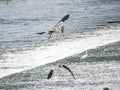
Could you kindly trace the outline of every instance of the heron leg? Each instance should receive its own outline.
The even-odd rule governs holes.
[[[52,33],[50,33],[49,38],[50,39],[52,35]]]
[[[52,35],[52,34],[56,31],[53,30],[49,31],[48,35],[49,33],[49,39],[50,39]]]

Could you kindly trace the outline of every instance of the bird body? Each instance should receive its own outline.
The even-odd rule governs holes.
[[[80,57],[80,59],[84,59],[88,57],[88,52],[86,51],[84,55]]]

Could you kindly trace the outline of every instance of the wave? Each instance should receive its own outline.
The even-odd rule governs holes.
[[[3,63],[0,63],[1,64],[0,66],[2,69],[0,71],[1,74],[0,77],[3,77],[8,75],[14,73],[20,72],[24,70],[29,69],[42,65],[49,63],[51,63],[64,58],[67,57],[71,56],[75,54],[80,53],[86,50],[98,47],[98,46],[102,46],[107,44],[112,43],[119,41],[120,41],[120,28],[118,27],[112,27],[111,29],[107,29],[96,31],[92,32],[94,33],[88,32],[87,32],[85,36],[81,38],[72,39],[62,40],[64,41],[54,42],[53,44],[46,46],[36,47],[36,49],[27,51],[25,51],[18,53],[14,54],[12,53],[8,53],[4,55],[8,58],[6,59],[5,59]],[[6,67],[9,66],[9,68],[3,68]],[[77,33],[76,34],[77,36]]]

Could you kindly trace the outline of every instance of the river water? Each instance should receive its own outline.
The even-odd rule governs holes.
[[[80,53],[86,50],[94,48],[119,41],[120,41],[120,27],[119,23],[106,23],[108,22],[115,21],[119,21],[120,19],[120,1],[118,0],[7,0],[9,1],[5,0],[0,1],[0,77],[3,77],[13,73],[19,72],[28,69],[56,61],[75,54]],[[34,34],[39,32],[52,30],[54,26],[62,17],[66,15],[66,14],[70,14],[70,18],[65,22],[65,33],[63,34],[59,33],[55,33],[49,41],[48,38],[47,34],[41,35]]]

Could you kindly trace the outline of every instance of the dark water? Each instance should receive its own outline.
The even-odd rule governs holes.
[[[120,41],[120,23],[119,25],[120,17],[120,1],[118,0],[62,0],[8,0],[0,0],[0,73],[1,73],[0,77],[6,76],[12,73],[14,73],[18,72],[38,66],[53,62],[75,54],[83,52],[83,51],[91,49],[111,43],[118,42]],[[102,63],[100,62],[94,67],[100,66],[101,72],[105,71],[102,68],[104,64],[106,64],[108,65],[104,67],[108,67],[110,63],[110,68],[112,67],[112,63],[114,63],[115,68],[114,66],[113,70],[119,66],[119,62],[117,61],[112,61],[113,60],[118,56],[119,52],[116,48],[113,58],[110,52],[106,54],[106,53],[102,54],[100,53],[96,54],[96,51],[92,50],[93,56],[94,54],[97,56],[91,57],[96,60],[97,57],[99,61],[99,56],[104,62]],[[65,23],[65,32],[64,34],[58,33],[54,34],[50,40],[46,39],[48,38],[47,34],[41,36],[34,34],[38,32],[51,30],[54,26],[64,15],[68,14],[69,13],[70,14],[70,18]],[[107,63],[107,62],[103,60],[106,60],[106,58],[110,58],[111,62]],[[77,63],[76,63],[72,65],[77,68]],[[119,21],[115,23],[106,23],[109,22],[114,22]],[[89,72],[89,67],[85,67]],[[118,68],[116,72],[118,76],[119,75],[117,71],[119,71]],[[85,77],[87,81],[89,75]],[[86,82],[85,87],[86,90],[87,90],[87,88],[86,84],[88,85]],[[120,90],[118,86],[116,90]],[[98,50],[100,51],[104,51],[103,49]],[[93,61],[93,67],[96,62],[94,63]],[[115,80],[119,79],[120,78],[115,78]],[[119,43],[117,46],[119,49]],[[24,85],[25,81],[22,85],[23,87]],[[64,83],[68,84],[70,83],[66,82]],[[109,47],[106,51],[109,50]],[[52,88],[53,84],[50,88]],[[75,85],[77,84],[73,84],[73,86]],[[88,59],[89,61],[91,58]],[[90,66],[91,64],[87,65]],[[72,62],[71,59],[70,62]],[[87,62],[84,63],[87,64]],[[111,73],[113,73],[112,70]],[[58,80],[58,78],[55,79]],[[99,85],[99,83],[96,84]],[[79,69],[79,64],[78,67]],[[109,78],[111,77],[106,77]],[[59,86],[59,81],[58,84]],[[95,82],[90,82],[93,83]],[[113,85],[115,84],[110,84]]]

